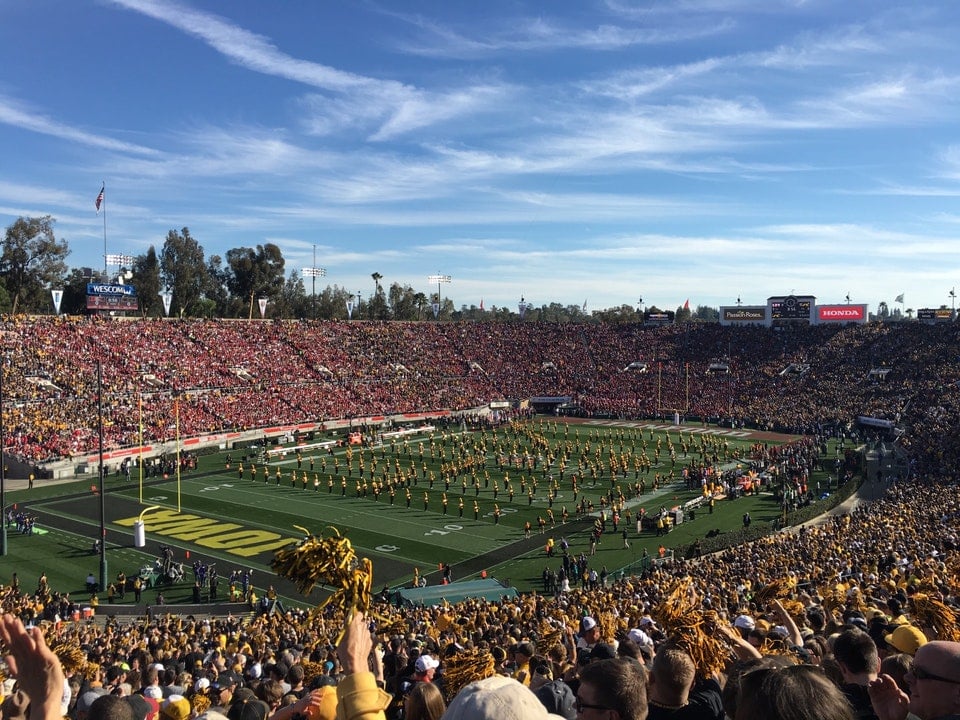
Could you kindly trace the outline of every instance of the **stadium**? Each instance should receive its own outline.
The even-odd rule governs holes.
[[[305,610],[332,596],[323,573],[276,574],[275,557],[309,537],[347,537],[356,555],[372,560],[374,603],[382,634],[423,638],[438,653],[454,637],[488,647],[528,636],[556,646],[558,628],[596,617],[610,641],[668,607],[672,585],[693,574],[710,610],[731,618],[763,612],[752,596],[765,585],[790,587],[786,596],[842,612],[901,601],[921,589],[948,601],[955,597],[956,425],[959,407],[956,323],[780,323],[771,327],[692,323],[682,324],[232,321],[17,316],[3,322],[7,356],[2,379],[6,512],[4,532],[7,607],[36,622],[71,618],[76,625],[145,617],[163,627],[173,617],[227,617],[232,626],[306,622]],[[343,623],[336,601],[323,610],[329,623]],[[948,637],[957,629],[940,625],[930,635]],[[544,625],[543,605],[560,620]]]

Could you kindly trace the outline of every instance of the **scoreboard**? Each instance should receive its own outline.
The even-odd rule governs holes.
[[[783,320],[811,321],[813,317],[812,311],[815,305],[815,298],[811,296],[800,296],[790,295],[781,297],[772,297],[768,299],[768,305],[770,312],[770,317],[772,321]]]
[[[137,311],[139,306],[135,288],[129,285],[106,283],[88,283],[87,287],[86,306],[88,310],[127,311]]]

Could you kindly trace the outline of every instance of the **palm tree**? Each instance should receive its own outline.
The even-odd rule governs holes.
[[[375,295],[379,295],[380,291],[380,281],[383,276],[378,272],[374,272],[371,276],[375,283]]]

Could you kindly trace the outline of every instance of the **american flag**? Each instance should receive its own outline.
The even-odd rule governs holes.
[[[97,212],[99,213],[102,204],[104,200],[105,185],[104,185],[97,196],[95,202],[95,207]]]

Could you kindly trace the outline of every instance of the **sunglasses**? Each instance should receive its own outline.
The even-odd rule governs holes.
[[[917,665],[913,665],[909,673],[918,680],[930,680],[939,681],[952,684],[960,684],[960,680],[951,679],[932,673]]]

